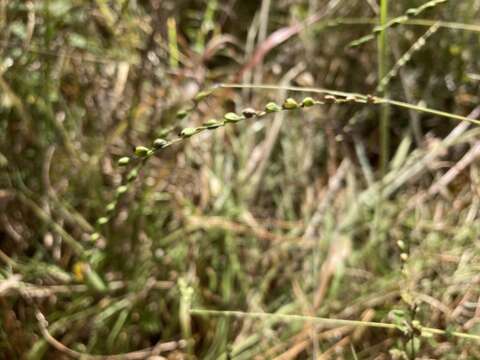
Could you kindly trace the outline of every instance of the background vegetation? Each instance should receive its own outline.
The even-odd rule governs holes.
[[[189,359],[480,359],[480,169],[479,86],[479,1],[375,0],[171,0],[54,0],[32,1],[0,0],[0,357],[6,359],[90,358],[94,355],[124,354],[116,358]],[[217,86],[221,84],[271,84],[270,88]],[[349,92],[303,91],[299,88],[318,88]],[[320,318],[348,320],[328,322]]]

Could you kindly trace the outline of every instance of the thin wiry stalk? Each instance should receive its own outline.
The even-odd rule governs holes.
[[[384,26],[388,20],[388,0],[381,0],[380,17],[380,25],[382,29],[378,38],[378,78],[379,84],[383,78],[384,79],[387,74],[388,60],[388,52],[387,43],[388,39],[387,30]],[[380,168],[382,176],[386,173],[389,157],[390,135],[390,108],[387,103],[381,105],[380,116]],[[386,86],[380,89],[379,94],[382,96],[388,96],[388,90]]]
[[[167,21],[168,37],[169,57],[170,67],[173,69],[177,69],[179,64],[179,53],[177,37],[177,27],[176,22],[174,18],[169,18]]]
[[[439,27],[452,30],[457,30],[473,32],[480,32],[480,25],[455,22],[443,21],[439,20],[418,18],[419,19],[410,19],[405,21],[400,24],[403,26],[418,26],[429,27],[437,23]],[[317,26],[327,26],[356,25],[378,25],[378,18],[338,18],[334,20],[330,20],[318,23]]]
[[[280,320],[289,322],[296,321],[310,322],[330,326],[344,326],[367,327],[390,329],[395,329],[400,330],[399,325],[390,323],[375,322],[355,320],[338,319],[301,315],[293,315],[269,313],[257,312],[229,311],[198,309],[190,309],[190,314],[201,316],[222,316],[244,318],[259,318]],[[441,335],[448,335],[461,338],[480,341],[480,335],[466,333],[454,331],[450,331],[429,327],[425,327],[419,324],[411,324],[417,330],[419,330],[422,336]]]

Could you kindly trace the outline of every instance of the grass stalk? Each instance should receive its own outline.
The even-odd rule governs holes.
[[[390,105],[387,103],[381,105],[380,114],[380,169],[382,177],[386,173],[389,158],[390,136]],[[383,78],[384,79],[387,74],[388,62],[388,50],[387,46],[388,36],[386,29],[382,29],[379,36],[377,45],[378,49],[378,79],[379,85]],[[380,7],[380,26],[384,26],[388,20],[388,0],[381,0]],[[380,89],[379,94],[381,96],[388,96],[388,88],[386,86]]]
[[[171,17],[167,20],[168,36],[169,57],[170,67],[175,70],[178,69],[179,62],[178,61],[179,57],[179,53],[177,37],[177,27],[175,19]]]
[[[256,312],[228,311],[197,309],[192,308],[189,312],[193,315],[210,317],[211,316],[221,316],[243,318],[273,319],[290,322],[297,321],[310,322],[332,327],[343,326],[364,327],[381,328],[386,329],[399,330],[399,326],[392,323],[387,323],[367,321],[327,318],[311,316]],[[418,325],[416,325],[417,329],[421,331],[421,336],[443,335],[447,335],[460,338],[480,341],[480,335],[466,333],[454,331],[450,331]]]

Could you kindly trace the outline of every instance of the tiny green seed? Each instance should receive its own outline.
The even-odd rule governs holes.
[[[108,212],[112,212],[115,208],[116,206],[116,202],[112,202],[108,204],[105,209],[107,213]]]
[[[230,112],[224,115],[225,122],[237,122],[243,119],[244,118],[240,116],[235,113],[231,112]]]
[[[283,108],[287,110],[291,110],[296,109],[300,106],[299,105],[296,101],[296,100],[292,98],[288,98],[284,101],[283,106]]]
[[[198,102],[202,100],[212,94],[213,90],[205,90],[200,92],[194,97],[194,101]]]
[[[128,157],[123,157],[119,159],[117,163],[119,167],[120,166],[125,166],[129,164],[130,160],[130,158]]]
[[[222,122],[218,121],[215,119],[211,119],[207,121],[202,125],[204,126],[208,129],[214,129],[222,126],[223,124]]]
[[[149,153],[150,151],[151,150],[146,147],[142,146],[137,146],[135,149],[135,155],[137,155],[139,157],[146,157]]]
[[[4,155],[0,154],[0,168],[3,168],[7,166],[8,164],[8,160]]]
[[[96,241],[100,238],[100,234],[97,232],[93,233],[90,236],[90,240],[92,241]]]
[[[160,138],[156,138],[153,143],[153,147],[156,149],[161,149],[165,147],[168,143],[165,139]]]
[[[117,195],[121,195],[127,192],[128,190],[128,186],[124,185],[122,185],[118,187],[116,191]]]
[[[189,127],[187,128],[185,128],[181,131],[180,136],[184,138],[190,137],[196,133],[198,129]]]
[[[314,99],[310,97],[307,97],[302,100],[302,106],[305,107],[309,107],[314,106],[316,102],[315,101]]]
[[[269,102],[265,107],[265,111],[268,113],[271,113],[281,111],[281,107],[277,104],[273,102]]]
[[[132,169],[127,176],[127,181],[131,182],[132,181],[136,179],[138,175],[138,170],[136,169]]]
[[[102,217],[98,219],[97,222],[98,225],[105,225],[107,222],[108,224],[109,218],[107,217]]]
[[[185,109],[181,109],[183,110],[179,110],[176,114],[176,118],[180,119],[184,119],[189,113],[189,110]]]

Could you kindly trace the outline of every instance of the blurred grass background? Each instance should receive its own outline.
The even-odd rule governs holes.
[[[197,93],[219,83],[264,83],[279,86],[312,87],[378,95],[475,119],[479,119],[480,0],[438,1],[435,6],[387,28],[378,40],[351,47],[351,42],[370,35],[377,24],[418,10],[427,0],[389,1],[387,18],[381,19],[380,2],[373,0],[174,0],[53,0],[31,1],[0,0],[0,358],[58,359],[92,355],[124,354],[123,358],[188,359],[480,359],[479,341],[448,335],[454,331],[480,336],[480,166],[480,129],[478,125],[408,109],[347,102],[273,114],[262,120],[250,119],[188,138],[149,158],[122,197],[116,195],[128,175],[117,163],[119,158],[132,155],[136,146],[150,146],[156,138],[174,139],[183,128],[199,126],[207,120],[249,108],[261,110],[269,102],[293,97],[299,101],[310,93],[275,89],[220,87],[199,102]],[[331,327],[309,322],[191,314],[188,308],[290,314],[399,324],[403,331],[350,326]],[[448,331],[445,336],[420,336],[411,325],[416,323]],[[380,118],[390,120],[381,132]]]

